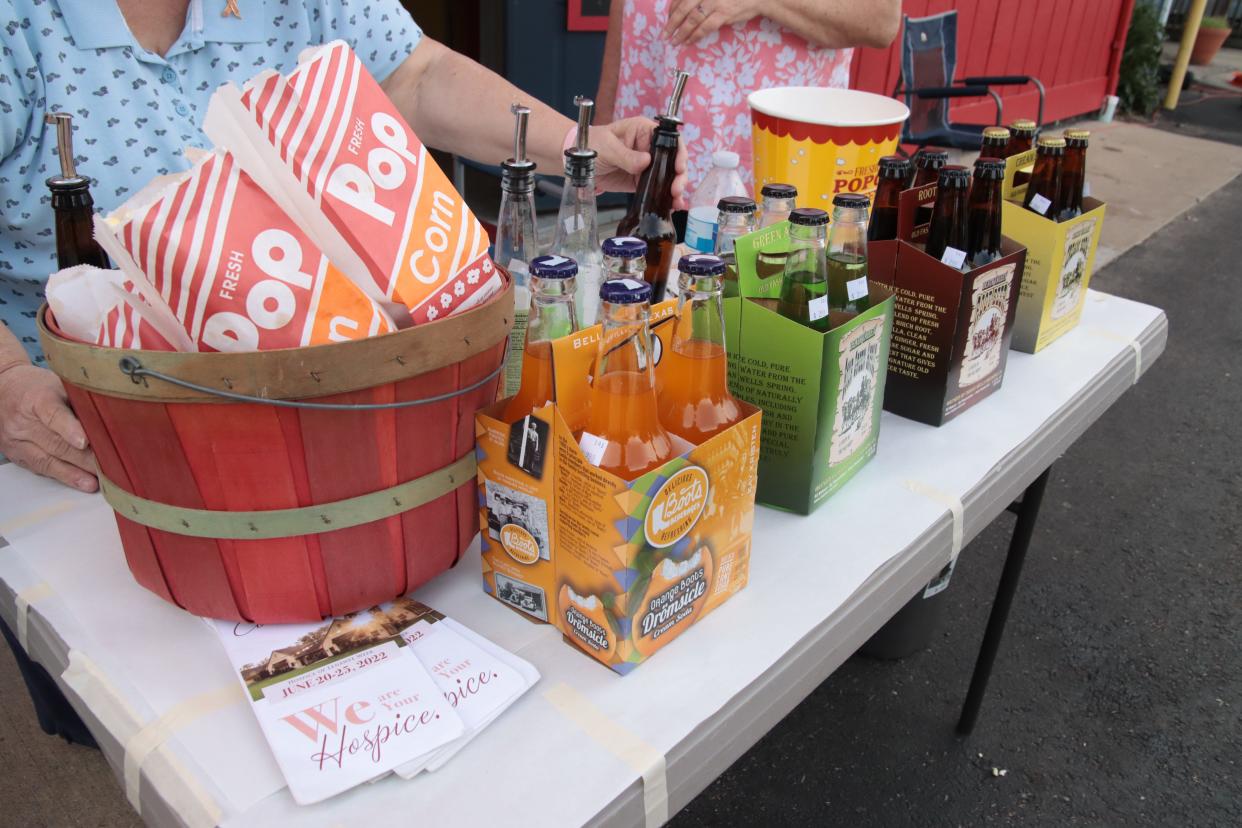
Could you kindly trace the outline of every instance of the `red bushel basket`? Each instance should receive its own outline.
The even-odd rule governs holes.
[[[453,566],[478,529],[473,420],[477,409],[494,401],[513,313],[513,287],[508,281],[503,292],[474,310],[379,337],[313,347],[246,353],[177,353],[104,348],[64,339],[44,311],[40,316],[41,338],[50,367],[61,377],[98,460],[102,493],[114,510],[128,565],[140,585],[199,616],[270,623],[304,622],[354,611],[403,595]]]

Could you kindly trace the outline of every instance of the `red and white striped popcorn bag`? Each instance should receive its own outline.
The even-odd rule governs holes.
[[[96,218],[96,237],[115,262],[136,281],[145,281],[156,296],[169,307],[196,351],[256,351],[347,341],[389,332],[395,327],[383,309],[331,264],[322,251],[288,215],[227,153],[208,153],[186,174],[175,176],[158,188],[146,188],[107,218]]]
[[[271,71],[258,76],[243,90],[227,83],[214,94],[203,128],[218,146],[227,148],[322,245],[329,258],[373,298],[386,304],[399,321],[402,308],[416,324],[448,316],[481,304],[501,289],[503,282],[487,254],[488,238],[484,229],[381,88],[345,43],[337,41],[304,52],[299,67],[287,78]]]

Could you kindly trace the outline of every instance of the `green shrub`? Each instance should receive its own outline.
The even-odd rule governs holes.
[[[1203,29],[1230,29],[1231,27],[1226,17],[1203,17],[1200,28]]]
[[[1162,55],[1163,33],[1155,6],[1147,3],[1137,3],[1134,8],[1120,66],[1119,79],[1117,93],[1122,111],[1148,116],[1154,111],[1160,100],[1159,66]]]

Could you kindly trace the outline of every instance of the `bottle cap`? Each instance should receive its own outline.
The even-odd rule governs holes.
[[[606,280],[600,287],[600,300],[613,304],[633,304],[650,302],[652,295],[652,287],[649,283],[628,278]]]
[[[738,153],[732,151],[723,150],[712,153],[712,162],[715,167],[730,169],[736,169],[740,163],[740,157]]]
[[[897,155],[882,156],[879,161],[879,176],[883,179],[903,179],[908,176],[911,165],[910,159]]]
[[[1013,131],[1024,132],[1034,132],[1037,127],[1036,123],[1032,120],[1028,119],[1017,119],[1011,123],[1010,128]]]
[[[540,278],[549,279],[565,279],[575,277],[578,272],[577,262],[571,258],[555,255],[542,255],[531,260],[529,264],[529,273]]]
[[[860,193],[843,193],[835,195],[832,202],[835,207],[839,207],[851,209],[864,209],[870,206],[870,200],[867,196]]]
[[[989,126],[983,130],[982,135],[984,139],[990,139],[1008,141],[1011,136],[1010,129],[999,126]]]
[[[828,224],[829,218],[827,211],[816,208],[798,208],[791,211],[789,222],[795,225],[804,226],[820,226]]]
[[[918,151],[915,157],[915,162],[918,166],[926,168],[938,168],[948,163],[948,152],[945,150],[933,149],[923,149]]]
[[[1068,129],[1063,132],[1064,138],[1068,141],[1087,141],[1090,136],[1090,131],[1085,129]]]
[[[697,276],[722,276],[726,271],[726,265],[720,257],[708,254],[690,254],[681,257],[678,263],[678,270],[682,273]]]
[[[767,198],[792,199],[797,197],[797,190],[795,186],[789,184],[779,183],[764,184],[761,190],[761,196]]]
[[[990,158],[978,158],[974,164],[974,178],[984,180],[1003,180],[1005,172],[1005,161],[1002,159]]]
[[[963,166],[957,165],[951,165],[941,168],[939,175],[939,187],[949,189],[964,189],[969,187],[970,177],[969,171]]]
[[[646,256],[647,250],[647,243],[641,239],[630,236],[607,238],[602,245],[604,255],[625,259],[641,258]]]
[[[750,214],[755,212],[757,208],[755,203],[752,199],[742,196],[730,196],[720,199],[716,208],[721,212],[733,214]]]
[[[1046,136],[1041,136],[1037,144],[1038,149],[1045,150],[1063,150],[1066,145],[1065,139],[1060,137]]]

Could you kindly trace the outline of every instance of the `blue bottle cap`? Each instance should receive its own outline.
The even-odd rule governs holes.
[[[720,257],[708,254],[689,254],[681,257],[678,263],[678,270],[683,273],[696,276],[721,276],[726,272],[726,265]]]
[[[628,278],[606,280],[601,286],[600,291],[601,301],[613,304],[625,304],[646,303],[650,302],[652,295],[652,287],[649,283]]]
[[[546,279],[563,279],[575,277],[578,272],[578,265],[574,259],[556,255],[544,255],[533,258],[529,264],[529,271],[531,275]]]
[[[630,236],[608,238],[601,244],[604,255],[625,259],[629,259],[645,257],[647,252],[647,243],[641,239]]]

